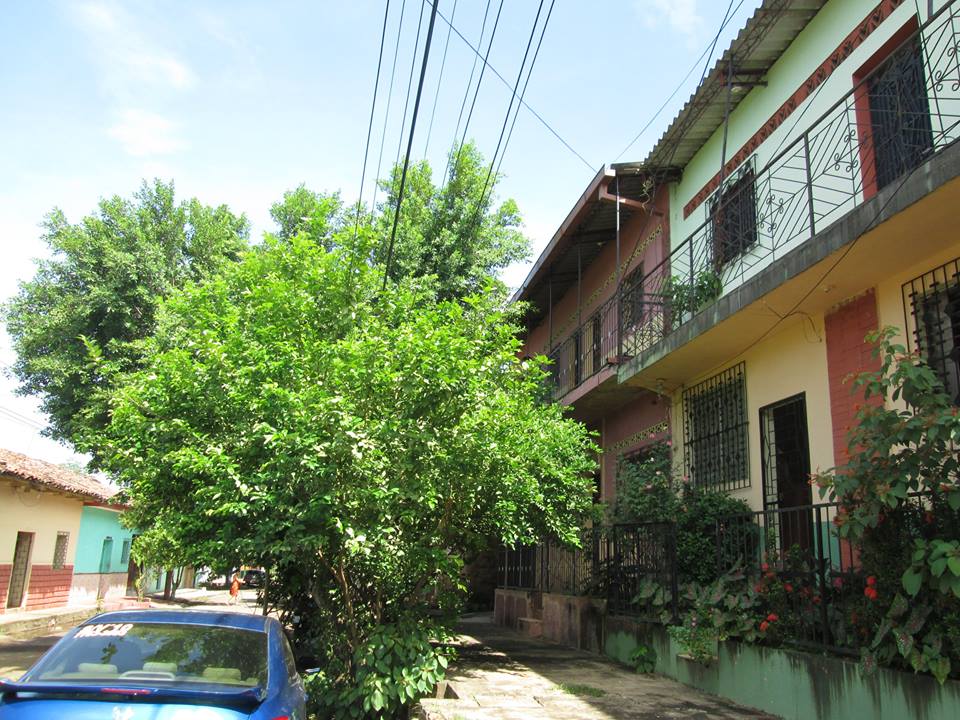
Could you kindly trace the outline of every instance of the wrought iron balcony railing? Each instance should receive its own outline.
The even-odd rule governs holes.
[[[553,398],[557,400],[613,362],[618,355],[618,333],[617,298],[613,297],[606,301],[565,339],[552,349],[549,356],[552,361],[550,368]]]
[[[706,205],[708,218],[661,263],[647,272],[641,281],[621,292],[619,323],[620,355],[639,356],[702,310],[887,187],[895,187],[906,174],[957,139],[960,116],[960,6],[952,2],[940,10],[885,60],[763,167],[757,170],[748,162],[729,177]]]

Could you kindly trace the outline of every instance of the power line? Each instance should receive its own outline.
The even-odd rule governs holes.
[[[468,81],[466,85],[455,129],[454,136],[453,145],[458,146],[457,140],[459,136],[460,127],[475,72],[479,54],[475,54],[473,63]],[[478,39],[478,45],[482,44],[489,12],[491,0],[487,0],[479,38]],[[451,158],[451,153],[447,153],[447,159],[443,177],[445,183],[450,170]],[[448,31],[454,29],[452,23],[448,23]]]
[[[455,171],[459,164],[462,149],[464,145],[481,86],[485,70],[489,65],[487,61],[489,56],[496,33],[504,1],[500,0],[497,13],[489,40],[485,56],[483,58],[483,66],[480,73],[461,138],[457,145],[457,152],[451,172]],[[453,28],[452,22],[448,26]]]
[[[585,165],[591,170],[597,169],[579,153],[526,101],[522,101],[520,105],[526,108],[550,133]],[[464,36],[441,12],[437,14],[470,49],[474,54],[483,59],[484,65],[509,89],[511,85],[487,60],[483,58],[479,50],[470,43]],[[434,0],[426,0],[432,4]]]
[[[440,92],[442,86],[442,82],[451,33],[450,26],[448,28],[437,85],[437,89],[431,113],[430,121],[424,149],[424,158],[428,154],[433,125]],[[450,19],[454,19],[457,7],[457,0],[454,0],[454,4]]]
[[[42,430],[45,426],[41,423],[35,420],[3,406],[0,406],[0,416],[6,419],[37,430]]]
[[[385,8],[376,75],[372,102],[364,155],[359,193],[357,204],[357,213],[355,227],[355,239],[358,232],[359,226],[360,216],[362,208],[362,201],[372,129],[374,119],[385,40],[390,4],[390,0],[386,0]]]
[[[403,146],[403,136],[409,104],[410,94],[416,63],[417,52],[419,48],[419,40],[422,27],[423,13],[425,5],[425,0],[421,0],[421,7],[414,47],[411,57],[411,66],[408,81],[408,85],[404,105],[404,109],[398,141],[398,144],[394,168],[399,161],[401,150]]]
[[[431,3],[432,7],[418,86],[411,122],[411,126],[397,199],[395,213],[384,271],[383,289],[385,289],[390,267],[405,184],[409,161],[415,129],[428,61],[439,0],[435,0]]]
[[[525,95],[534,67],[536,63],[543,40],[554,8],[555,0],[551,0],[549,9],[540,33],[537,46],[528,69],[526,78],[519,97],[521,103]],[[500,156],[494,176],[494,183],[499,175],[500,169],[513,133],[519,113],[519,104],[513,116],[504,146],[503,151]],[[485,203],[482,194],[481,195],[481,208]],[[534,32],[536,28],[536,19],[534,25]],[[493,188],[491,186],[491,196],[493,192]],[[531,41],[533,36],[531,33]]]
[[[391,77],[381,139],[375,183],[372,204],[372,212],[376,213],[376,197],[379,186],[379,182],[382,164],[383,152],[385,145],[387,125],[389,119],[392,94],[395,78],[396,67],[404,17],[406,0],[402,0],[401,8],[391,72]]]
[[[551,0],[551,4],[541,32],[535,52],[525,80],[523,89],[520,95],[520,101],[522,102],[532,74],[533,68],[536,63],[545,33],[550,20],[555,2],[555,0]],[[509,146],[519,113],[519,106],[514,114],[510,130],[508,134],[504,151],[500,158],[495,175],[499,175],[501,165],[506,151],[506,147]]]
[[[614,160],[619,160],[637,141],[650,127],[682,88],[694,71],[708,54],[712,52],[715,46],[716,39],[711,44],[704,49],[700,56],[696,59],[680,82],[676,86],[669,96],[635,136],[618,155]],[[743,0],[741,0],[727,19],[725,23],[721,24],[720,28],[716,36],[718,38],[729,22],[732,21],[733,17],[743,4]]]
[[[500,151],[501,146],[510,118],[513,107],[514,100],[517,96],[517,91],[523,76],[523,72],[536,31],[537,26],[542,9],[544,0],[540,0],[534,21],[521,63],[501,130],[496,148],[491,160],[480,196],[480,205],[478,209],[482,208],[485,193],[490,180],[497,157]]]

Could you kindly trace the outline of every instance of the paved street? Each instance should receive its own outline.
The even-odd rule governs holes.
[[[62,636],[71,626],[47,628],[32,634],[10,636],[0,634],[0,677],[16,679]],[[227,606],[228,592],[185,589],[179,592],[176,601],[169,603],[151,600],[152,605],[157,608],[179,607],[192,610],[218,610],[229,609],[233,611],[255,613],[260,611],[256,604],[256,590],[242,590],[239,605],[232,607]]]
[[[457,699],[423,701],[420,719],[427,720],[576,720],[706,719],[765,718],[769,716],[734,704],[657,675],[640,675],[603,657],[541,640],[530,639],[514,631],[493,625],[488,616],[467,619],[461,627],[459,658],[448,675],[450,686]]]

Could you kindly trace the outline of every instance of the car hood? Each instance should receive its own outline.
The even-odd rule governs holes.
[[[119,702],[92,700],[21,699],[0,703],[0,720],[187,720],[243,720],[254,717],[243,711],[202,705],[182,704],[162,704],[142,702]]]

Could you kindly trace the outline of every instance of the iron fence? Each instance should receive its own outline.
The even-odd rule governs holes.
[[[863,601],[863,575],[857,548],[840,536],[835,523],[840,507],[838,503],[821,503],[789,508],[773,508],[724,518],[718,521],[716,543],[718,575],[737,567],[743,567],[748,577],[780,609],[777,631],[789,643],[844,653],[856,653],[860,641],[851,622],[853,606]]]
[[[601,305],[565,339],[551,350],[549,355],[551,359],[552,399],[558,399],[578,386],[614,361],[618,353],[618,338],[617,297],[612,297]]]
[[[748,161],[725,179],[713,197],[703,204],[707,217],[700,226],[636,284],[621,291],[621,305],[643,309],[635,315],[641,322],[619,328],[622,355],[638,356],[730,290],[735,289],[778,258],[802,244],[957,139],[960,126],[960,56],[958,52],[960,3],[950,3],[932,16],[914,36],[904,41],[890,56],[759,170]]]
[[[638,524],[623,524],[587,529],[581,535],[579,549],[550,542],[523,548],[501,550],[498,574],[502,587],[553,593],[594,597],[607,600],[609,610],[616,613],[644,616],[651,620],[659,620],[659,614],[650,612],[648,606],[636,600],[644,582],[654,583],[666,592],[663,607],[675,615],[678,607],[678,586],[676,552],[676,531],[673,523],[642,523]]]

